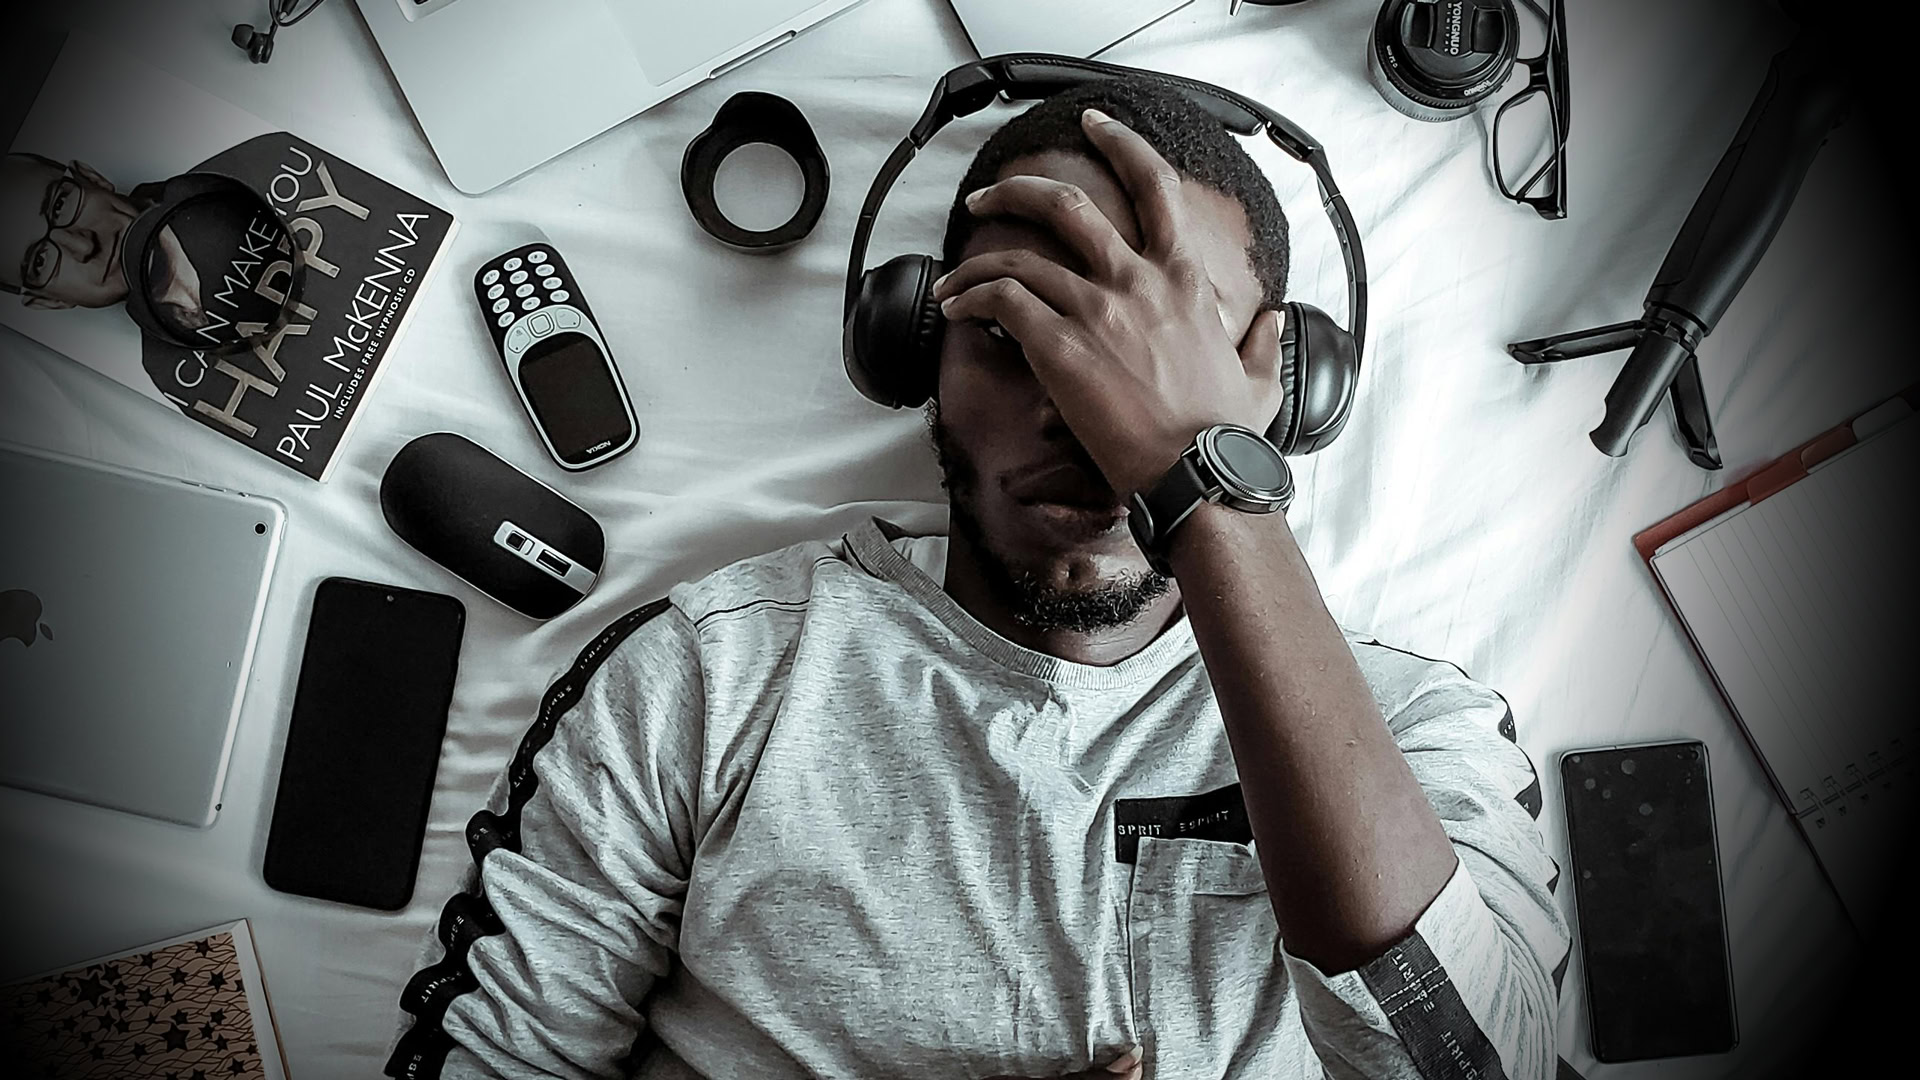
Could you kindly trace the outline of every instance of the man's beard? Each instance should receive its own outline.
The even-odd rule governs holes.
[[[979,483],[978,470],[963,448],[952,440],[940,417],[937,401],[930,401],[926,408],[927,421],[949,500],[953,528],[967,536],[988,587],[1020,625],[1042,631],[1062,631],[1087,634],[1132,624],[1149,605],[1169,593],[1171,578],[1151,569],[1079,588],[1062,588],[1052,584],[1031,566],[1023,565],[997,551],[982,529],[975,508]]]

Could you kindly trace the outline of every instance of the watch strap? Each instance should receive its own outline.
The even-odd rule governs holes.
[[[1220,489],[1204,474],[1195,450],[1191,446],[1151,488],[1132,496],[1129,518],[1130,529],[1150,564],[1163,575],[1172,573],[1167,558],[1167,543],[1174,530],[1201,505],[1212,500]]]
[[[1293,497],[1293,479],[1284,457],[1259,433],[1236,425],[1224,424],[1203,430],[1161,478],[1145,491],[1135,493],[1130,499],[1128,523],[1130,531],[1155,571],[1172,576],[1168,553],[1172,534],[1205,502],[1222,502],[1241,512],[1263,514],[1286,509]],[[1230,458],[1222,457],[1220,441],[1228,437],[1255,442],[1274,457],[1281,481],[1278,489],[1251,485],[1234,470]]]

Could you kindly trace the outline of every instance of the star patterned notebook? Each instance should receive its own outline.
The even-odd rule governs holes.
[[[6,1059],[16,1063],[9,1076],[40,1080],[287,1080],[248,924],[242,920],[0,987],[0,1043]]]

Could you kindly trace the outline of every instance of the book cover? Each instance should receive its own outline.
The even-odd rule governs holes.
[[[285,1080],[286,1074],[248,924],[243,920],[41,975],[0,988],[0,1044],[18,1076],[64,1080],[126,1080],[203,1077],[207,1080]]]
[[[450,213],[307,141],[83,33],[22,32],[0,46],[10,98],[33,103],[20,115],[0,114],[9,151],[0,162],[0,322],[303,475],[322,481],[458,225]],[[240,181],[263,196],[288,223],[305,261],[289,323],[246,349],[223,354],[173,345],[142,331],[126,311],[130,274],[123,265],[123,243],[133,222],[160,200],[169,180],[186,173],[217,173]],[[189,325],[223,324],[263,298],[282,303],[295,276],[288,253],[244,232],[217,245],[204,236],[175,236],[162,229],[166,309]]]

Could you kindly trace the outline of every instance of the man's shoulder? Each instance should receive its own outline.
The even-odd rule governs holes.
[[[1510,711],[1504,698],[1495,689],[1470,677],[1462,667],[1450,661],[1430,657],[1387,643],[1371,635],[1346,631],[1347,641],[1388,722],[1398,731],[1410,724],[1451,714],[1475,713],[1510,724]]]
[[[847,561],[843,541],[808,540],[731,563],[695,581],[676,586],[668,593],[672,602],[698,629],[753,620],[755,616],[799,616],[803,619],[825,579],[843,577],[849,572],[867,576]]]
[[[648,685],[673,684],[721,668],[737,672],[762,665],[800,633],[826,567],[847,565],[838,542],[808,541],[727,564],[704,577],[672,587],[665,596],[629,611],[608,625],[582,655],[599,655],[610,679],[644,679]]]
[[[1459,788],[1490,783],[1536,820],[1542,808],[1538,772],[1522,746],[1510,704],[1495,688],[1471,678],[1459,665],[1386,644],[1379,639],[1350,632],[1346,635],[1395,740],[1411,764],[1420,759],[1415,771],[1424,788]]]

